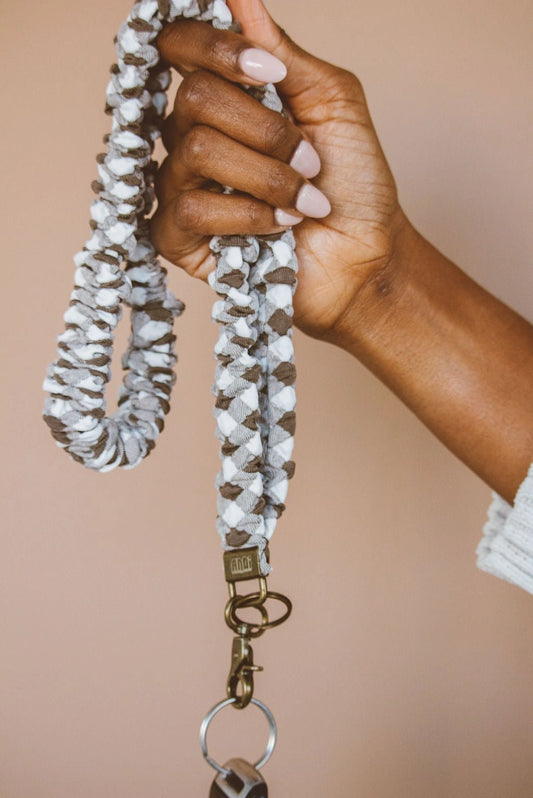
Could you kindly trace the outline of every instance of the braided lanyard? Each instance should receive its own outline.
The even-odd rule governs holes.
[[[49,367],[43,388],[48,392],[43,415],[58,445],[86,467],[103,473],[118,467],[133,468],[150,453],[163,426],[175,377],[173,321],[185,308],[167,288],[166,270],[161,266],[149,237],[148,217],[154,205],[154,177],[158,164],[151,158],[166,111],[170,71],[161,65],[154,40],[164,25],[181,16],[212,22],[217,29],[236,29],[224,0],[139,0],[115,39],[118,63],[112,66],[105,111],[113,117],[111,133],[103,138],[108,151],[97,156],[99,179],[92,184],[96,197],[91,206],[91,236],[75,257],[75,284],[65,316],[65,330],[58,338],[58,359]],[[218,262],[208,281],[218,295],[212,314],[221,327],[216,347],[215,414],[222,466],[216,480],[218,495],[217,529],[222,539],[230,598],[225,612],[228,625],[236,632],[228,688],[229,699],[241,708],[252,701],[254,664],[249,640],[288,617],[291,603],[284,596],[267,592],[268,544],[282,511],[294,465],[291,460],[295,422],[295,373],[292,337],[292,299],[296,284],[297,263],[291,231],[275,237],[214,237],[210,244]],[[106,417],[105,389],[110,377],[114,331],[120,319],[123,303],[131,308],[131,335],[121,363],[125,372],[116,413]],[[247,90],[270,109],[282,112],[282,105],[272,85]],[[266,598],[280,599],[287,610],[282,618],[270,622],[265,605]],[[235,583],[251,578],[259,579],[259,592],[238,596]],[[241,620],[237,611],[253,607],[261,614],[256,624]]]

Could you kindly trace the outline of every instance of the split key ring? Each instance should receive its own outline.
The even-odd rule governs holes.
[[[209,756],[207,744],[207,733],[210,723],[217,714],[226,707],[236,703],[237,699],[233,698],[229,698],[220,702],[209,711],[202,722],[200,730],[200,743],[203,755],[209,765],[226,778],[231,772],[219,765],[214,759]],[[269,708],[259,700],[252,698],[251,703],[257,706],[265,715],[269,724],[269,735],[266,748],[264,754],[253,766],[256,770],[260,770],[270,758],[275,747],[277,739],[277,726],[273,715]]]

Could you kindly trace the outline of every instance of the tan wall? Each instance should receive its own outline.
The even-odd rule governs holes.
[[[214,523],[214,476],[218,462],[211,415],[212,347],[217,333],[210,320],[211,291],[173,270],[170,282],[189,307],[179,324],[179,382],[166,432],[153,456],[136,471],[101,476],[83,471],[55,447],[40,416],[43,398],[40,386],[68,300],[73,272],[72,256],[86,240],[96,154],[110,122],[102,113],[114,32],[130,7],[125,0],[18,2],[4,6],[0,31],[4,73],[3,222],[3,390],[0,714],[0,798],[139,798],[206,794],[212,771],[202,762],[196,735],[203,712],[223,696],[231,639],[221,614],[225,593]],[[279,747],[266,771],[274,798],[330,795],[339,798],[520,798],[533,794],[532,724],[533,598],[475,569],[475,553],[490,491],[449,454],[379,383],[344,353],[296,335],[299,393],[296,473],[284,519],[273,542],[273,588],[288,591],[296,606],[291,623],[256,642],[256,657],[266,668],[257,678],[257,695],[273,707],[280,725]],[[403,204],[416,225],[466,270],[523,313],[531,317],[531,165],[529,161],[532,4],[527,0],[357,0],[270,0],[274,15],[302,46],[357,72],[363,81],[382,142],[398,180]],[[211,737],[216,755],[255,754],[262,745],[263,728],[251,714],[224,719]]]

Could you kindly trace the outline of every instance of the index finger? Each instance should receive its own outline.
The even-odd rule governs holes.
[[[180,71],[192,72],[202,69],[210,70],[233,82],[260,85],[279,82],[287,76],[287,70],[283,62],[265,50],[254,47],[245,37],[232,31],[219,30],[204,22],[180,19],[166,25],[156,39],[156,44],[163,58]]]

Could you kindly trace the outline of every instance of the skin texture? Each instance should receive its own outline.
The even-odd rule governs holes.
[[[396,185],[375,132],[361,84],[354,75],[303,52],[273,21],[260,0],[228,0],[233,13],[241,21],[242,35],[214,30],[207,24],[182,20],[165,27],[157,40],[162,56],[184,76],[173,111],[166,120],[162,138],[169,153],[159,171],[156,186],[159,207],[152,220],[152,240],[162,256],[204,281],[216,265],[208,245],[212,234],[267,234],[282,231],[275,214],[278,208],[302,220],[294,226],[300,267],[294,305],[296,325],[309,335],[339,345],[363,362],[423,421],[442,442],[510,503],[533,458],[533,424],[530,407],[533,390],[533,327],[477,285],[417,232],[400,207]],[[284,63],[288,74],[276,85],[292,121],[267,110],[241,90],[237,84],[261,85],[241,71],[243,53],[252,47],[266,50]],[[302,139],[311,143],[320,156],[321,168],[316,178],[306,178],[290,164]],[[330,200],[331,212],[305,212],[299,200],[301,189],[314,185]],[[221,195],[221,185],[231,185],[240,192],[234,196]]]

